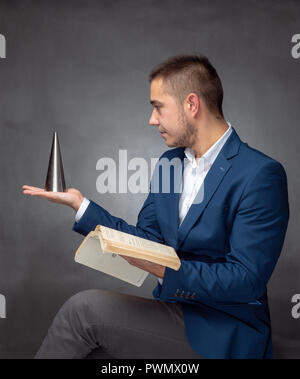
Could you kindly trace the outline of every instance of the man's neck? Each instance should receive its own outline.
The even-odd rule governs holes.
[[[190,147],[194,150],[195,154],[195,158],[199,158],[208,151],[210,147],[214,145],[214,144],[228,129],[228,125],[224,119],[214,122],[210,122],[205,125],[201,125],[197,130],[197,137],[195,143]]]

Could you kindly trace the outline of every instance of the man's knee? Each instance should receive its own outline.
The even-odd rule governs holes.
[[[105,299],[108,294],[106,291],[90,289],[79,292],[72,296],[65,302],[59,312],[70,317],[76,317],[78,320],[83,317],[92,322],[95,318],[100,318],[100,313],[102,306],[105,307]]]

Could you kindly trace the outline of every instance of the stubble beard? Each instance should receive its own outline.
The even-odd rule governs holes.
[[[183,110],[180,112],[179,119],[179,123],[181,124],[182,134],[176,138],[178,139],[173,144],[174,147],[189,147],[193,146],[196,140],[197,136],[197,131],[196,127],[188,122]]]

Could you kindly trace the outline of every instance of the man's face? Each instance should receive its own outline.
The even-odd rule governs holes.
[[[150,92],[150,102],[153,106],[153,110],[148,123],[153,126],[157,126],[159,131],[164,139],[167,146],[172,147],[188,147],[193,145],[196,137],[196,130],[195,126],[188,123],[186,115],[185,116],[183,105],[179,105],[175,98],[164,91],[162,79],[158,78],[153,80],[151,83]]]

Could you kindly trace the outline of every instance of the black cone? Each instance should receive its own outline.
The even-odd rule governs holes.
[[[45,186],[45,191],[61,192],[65,192],[66,190],[65,180],[60,148],[57,132],[54,132],[49,162],[47,176]]]

